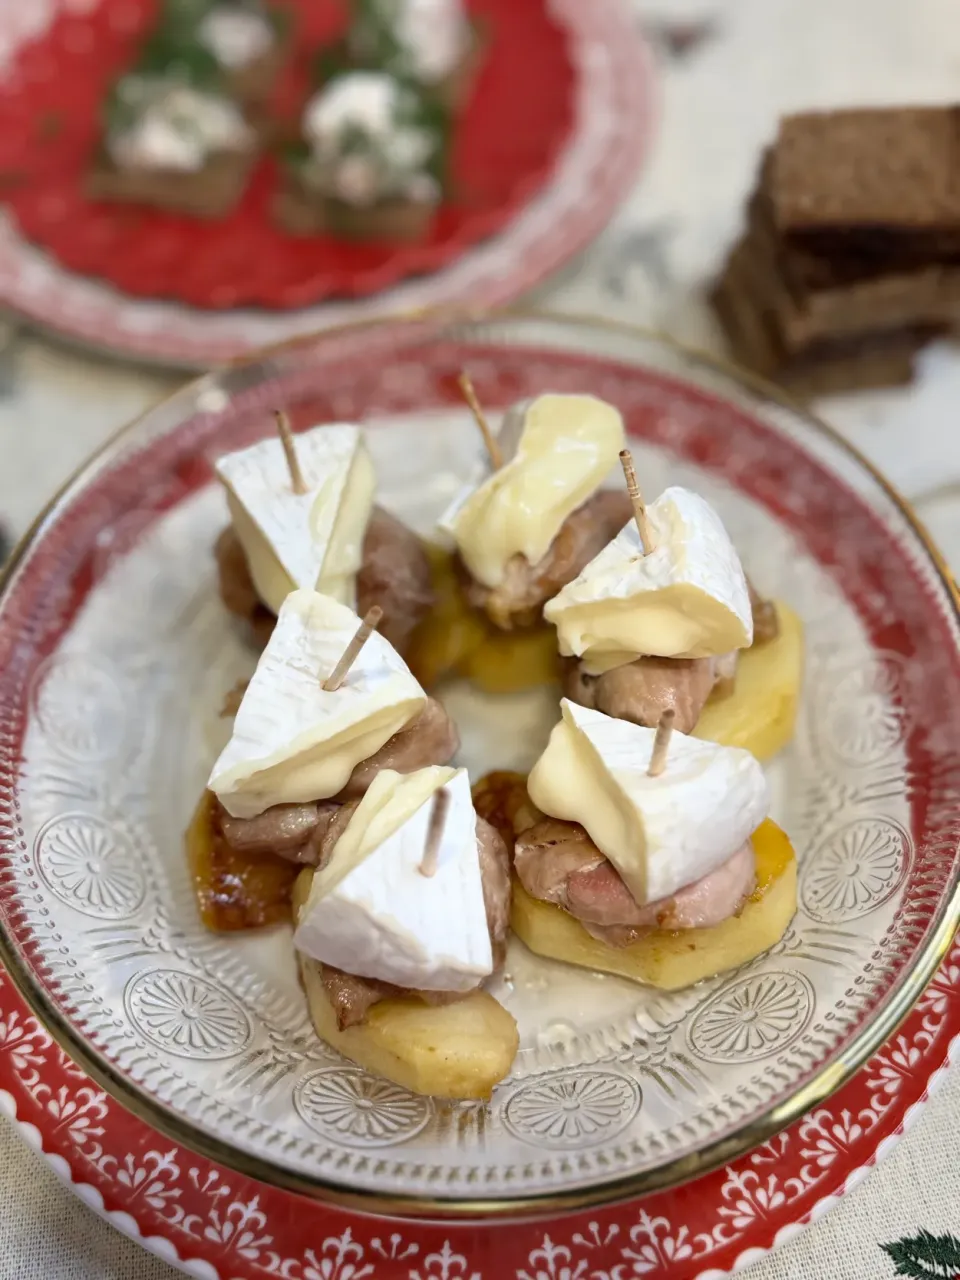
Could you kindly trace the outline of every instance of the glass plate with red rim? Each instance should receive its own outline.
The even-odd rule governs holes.
[[[949,951],[958,913],[960,635],[956,587],[905,502],[829,428],[713,362],[641,332],[600,322],[529,315],[461,323],[399,319],[320,336],[190,384],[122,433],[56,499],[9,567],[0,602],[0,946],[14,980],[0,987],[0,1099],[86,1200],[155,1251],[203,1276],[517,1276],[519,1280],[724,1275],[754,1259],[823,1211],[889,1149],[957,1052],[960,1023],[960,947]],[[799,912],[781,943],[744,968],[669,996],[535,958],[515,942],[496,993],[517,1017],[522,1042],[514,1069],[486,1105],[419,1099],[350,1065],[310,1035],[285,929],[244,939],[207,935],[195,917],[181,836],[218,744],[221,697],[254,662],[217,600],[209,548],[226,515],[210,460],[270,429],[269,409],[282,402],[298,427],[329,418],[365,422],[386,506],[425,532],[476,457],[477,441],[456,387],[465,366],[490,414],[537,390],[591,390],[621,407],[648,493],[673,480],[696,487],[717,505],[760,592],[787,600],[805,623],[807,665],[796,741],[770,769],[775,815],[793,838],[800,865]],[[556,714],[556,695],[544,689],[498,699],[458,686],[446,692],[472,773],[530,763]]]
[[[153,361],[203,368],[266,344],[373,312],[456,304],[480,307],[506,303],[544,278],[595,236],[631,187],[647,149],[654,118],[651,59],[634,20],[620,0],[473,0],[468,12],[485,34],[484,58],[475,90],[454,134],[450,191],[432,233],[422,244],[357,244],[328,236],[290,237],[273,226],[269,208],[281,174],[270,154],[261,161],[237,209],[225,219],[207,221],[134,206],[89,201],[83,181],[100,134],[100,104],[156,14],[155,0],[104,0],[80,7],[65,0],[43,0],[27,12],[13,5],[0,15],[0,49],[6,68],[0,95],[0,178],[8,208],[0,227],[0,300],[30,319],[80,341]],[[343,8],[329,0],[288,0],[295,41],[273,105],[278,118],[294,121],[309,89],[311,59],[342,29]]]

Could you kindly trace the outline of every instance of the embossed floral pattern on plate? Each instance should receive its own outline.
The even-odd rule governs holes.
[[[836,832],[811,854],[803,873],[802,898],[804,908],[816,919],[828,923],[857,919],[887,901],[896,890],[905,874],[912,849],[912,842],[907,832],[898,824],[887,819],[869,818],[856,821]]]
[[[839,677],[834,683],[829,695],[824,718],[824,736],[831,752],[847,763],[855,765],[869,765],[895,749],[901,737],[903,712],[895,696],[902,673],[902,664],[896,656],[872,657]]]
[[[0,733],[0,886],[8,922],[81,1038],[94,1039],[117,1073],[199,1135],[255,1160],[266,1181],[279,1161],[285,1175],[376,1196],[412,1195],[460,1201],[603,1191],[746,1131],[864,1035],[930,942],[956,877],[960,767],[955,750],[960,704],[957,622],[932,562],[886,494],[824,438],[806,451],[803,421],[760,427],[757,414],[645,368],[503,340],[436,345],[372,360],[361,335],[332,337],[338,357],[317,363],[303,354],[272,356],[268,378],[241,369],[232,400],[232,373],[189,392],[145,436],[44,527],[42,570],[28,568],[0,609],[0,696],[9,713]],[[804,898],[786,937],[745,969],[672,994],[537,959],[514,943],[497,993],[517,1019],[522,1043],[511,1076],[483,1104],[421,1103],[400,1091],[366,1094],[366,1077],[314,1038],[284,928],[242,938],[211,935],[200,924],[182,849],[183,830],[212,763],[211,728],[226,690],[251,669],[253,657],[217,600],[210,548],[226,518],[222,498],[209,483],[209,458],[263,433],[277,396],[292,407],[297,428],[324,417],[366,421],[384,503],[425,533],[476,457],[476,432],[449,390],[465,365],[492,416],[507,401],[543,388],[590,392],[616,403],[639,434],[631,442],[647,489],[688,483],[718,506],[760,590],[786,599],[805,621],[809,660],[796,740],[769,772],[775,812],[798,848]],[[149,888],[133,916],[92,921],[53,888],[63,868],[38,875],[38,838],[47,826],[79,812],[131,833]],[[446,692],[464,735],[463,760],[475,775],[505,760],[536,755],[556,718],[556,694],[544,690],[499,704],[461,687]],[[872,906],[830,897],[821,880],[854,824],[910,835],[902,873],[883,854]],[[63,695],[55,697],[58,663],[82,654],[123,693],[124,719],[115,733],[116,697],[105,694],[105,716],[87,743]],[[82,575],[93,545],[137,505],[145,467],[151,472],[155,515],[90,581]],[[863,735],[849,730],[864,704]],[[891,1060],[891,1090],[903,1078]]]
[[[633,1119],[641,1104],[640,1090],[634,1082],[620,1075],[595,1070],[588,1073],[558,1075],[521,1088],[510,1097],[503,1111],[503,1120],[513,1132],[534,1145],[577,1149],[615,1137]]]
[[[815,1000],[811,984],[798,973],[770,972],[742,979],[726,986],[704,1004],[691,1023],[688,1036],[691,1048],[703,1059],[716,1062],[744,1062],[765,1057],[784,1048],[802,1032],[813,1013]]]
[[[430,1101],[361,1070],[347,1068],[316,1071],[304,1078],[294,1092],[294,1103],[300,1115],[311,1128],[333,1140],[359,1146],[387,1146],[401,1143],[415,1136],[428,1122],[431,1112]]]
[[[221,986],[196,975],[169,969],[154,969],[140,973],[129,985],[125,993],[125,1006],[132,1021],[145,1037],[159,1047],[179,1056],[197,1059],[220,1059],[241,1053],[252,1037],[252,1027],[243,1007]]]
[[[127,731],[129,707],[115,675],[95,658],[83,653],[67,653],[54,656],[39,669],[34,679],[33,702],[38,721],[61,752],[78,763],[103,761],[116,757],[119,753]]]
[[[134,914],[143,902],[146,892],[146,881],[141,862],[144,853],[115,824],[88,814],[72,813],[54,819],[43,828],[34,844],[38,870],[50,889],[64,902],[85,914],[101,919],[119,920]]]

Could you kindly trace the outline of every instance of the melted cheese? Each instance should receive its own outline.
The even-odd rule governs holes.
[[[337,424],[317,427],[294,437],[296,452],[307,491],[303,494],[294,493],[281,441],[276,436],[219,459],[217,473],[225,487],[234,528],[243,547],[258,595],[267,607],[277,613],[287,594],[296,588],[309,588],[333,597],[352,608],[355,604],[356,576],[362,561],[363,541],[373,505],[375,482],[373,465],[358,426]]]
[[[753,643],[752,609],[741,563],[718,515],[702,497],[686,489],[671,486],[647,510],[656,549],[644,556],[636,524],[632,521],[544,608],[544,616],[557,627],[560,652],[581,657],[587,673],[596,674],[647,655],[675,658],[718,656]]]
[[[468,991],[492,972],[493,958],[485,911],[476,830],[476,817],[466,770],[434,766],[404,776],[388,769],[377,775],[340,837],[327,863],[315,873],[294,939],[295,947],[314,959],[353,974],[419,990]],[[424,854],[434,794],[445,786],[450,798],[441,834],[436,874],[424,877],[419,868]]]
[[[321,688],[361,623],[356,614],[336,601],[314,592],[301,590],[291,593],[282,604],[277,624],[241,702],[230,741],[215,764],[208,783],[231,815],[250,818],[277,804],[312,801],[332,797],[342,789],[356,765],[377,751],[386,741],[420,714],[427,697],[393,647],[376,632],[368,639],[340,688],[331,692]]]
[[[503,582],[508,562],[519,553],[532,565],[542,559],[566,519],[592,495],[616,463],[625,438],[622,418],[616,408],[592,396],[545,394],[508,412],[500,436],[506,463],[477,486],[460,494],[439,522],[441,528],[452,537],[468,569],[478,581],[492,588]]]
[[[758,762],[747,752],[672,733],[665,771],[655,778],[647,774],[656,732],[561,700],[562,717],[527,781],[532,802],[548,816],[581,824],[599,849],[610,859],[639,905],[665,898],[715,870],[737,850],[767,816],[769,800],[765,778]]]

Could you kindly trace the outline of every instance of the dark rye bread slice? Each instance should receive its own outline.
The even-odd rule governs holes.
[[[932,262],[960,255],[960,107],[937,106],[843,110],[787,116],[782,120],[771,160],[769,188],[777,234],[830,257],[847,255],[874,262]]]
[[[327,234],[349,240],[403,243],[418,242],[430,233],[437,211],[436,204],[398,199],[383,201],[368,207],[354,207],[309,191],[294,172],[290,172],[283,187],[275,198],[273,208],[274,219],[279,227],[288,234],[296,236]]]
[[[788,352],[776,327],[776,317],[757,275],[748,244],[742,240],[732,252],[725,271],[711,293],[711,300],[727,336],[733,356],[742,366],[778,383],[802,398],[848,391],[904,385],[913,380],[913,358],[931,335],[927,330],[910,329],[865,335],[849,335],[812,344],[802,351]]]
[[[754,277],[763,280],[763,290],[784,348],[792,354],[816,343],[840,337],[916,327],[950,327],[960,321],[960,265],[915,267],[857,280],[827,283],[822,277],[814,284],[804,268],[807,256],[778,241],[765,193],[760,189],[751,200],[745,250],[752,264]]]
[[[780,273],[785,284],[798,299],[815,292],[828,290],[877,278],[881,276],[913,271],[919,266],[932,264],[879,259],[874,255],[858,252],[854,243],[848,239],[832,252],[818,251],[818,245],[804,242],[803,238],[781,234],[777,226],[772,191],[773,149],[769,149],[763,154],[757,186],[748,205],[748,220],[751,227],[762,228],[775,242]],[[934,265],[960,265],[960,257],[946,255]]]

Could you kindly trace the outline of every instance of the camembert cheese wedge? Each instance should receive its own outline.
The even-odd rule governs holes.
[[[620,412],[605,402],[590,395],[544,394],[512,408],[506,416],[499,436],[505,464],[481,482],[462,491],[441,519],[439,527],[452,538],[473,578],[491,588],[503,582],[507,564],[518,553],[533,565],[542,559],[565,520],[592,495],[613,468],[624,442],[624,427]]]
[[[675,732],[670,737],[666,767],[656,778],[647,775],[656,732],[561,700],[562,720],[554,727],[547,747],[528,777],[528,792],[534,804],[551,817],[579,823],[619,873],[639,905],[666,898],[715,870],[751,836],[769,812],[768,788],[760,764],[745,750],[724,747]]]
[[[466,770],[435,766],[405,776],[386,769],[377,775],[340,837],[328,862],[315,873],[294,939],[294,946],[309,957],[349,973],[418,990],[469,992],[493,971],[493,957],[484,903],[474,809]],[[439,853],[433,875],[421,872],[435,794],[442,787],[450,795],[439,840]]]
[[[747,584],[739,557],[717,513],[701,496],[684,488],[670,487],[646,510],[655,548],[644,556],[637,525],[632,521],[544,609],[544,617],[556,626],[561,654],[580,657],[587,674],[598,674],[644,656],[695,658],[718,656],[751,645],[753,638],[752,612]]]
[[[295,493],[281,439],[269,438],[219,459],[215,469],[226,490],[232,522],[245,553],[256,590],[264,604],[276,614],[286,596],[296,588],[316,589],[354,608],[356,576],[361,564],[363,542],[373,505],[375,485],[374,468],[359,428],[351,424],[322,425],[294,436],[294,445],[306,492]]]
[[[334,599],[307,589],[291,592],[281,606],[277,624],[241,702],[230,740],[215,764],[208,785],[232,816],[250,818],[277,804],[314,801],[334,796],[343,788],[356,765],[377,751],[385,742],[422,712],[427,696],[393,647],[375,631],[367,640],[338,690],[328,691],[322,687],[360,625],[358,615]]]

